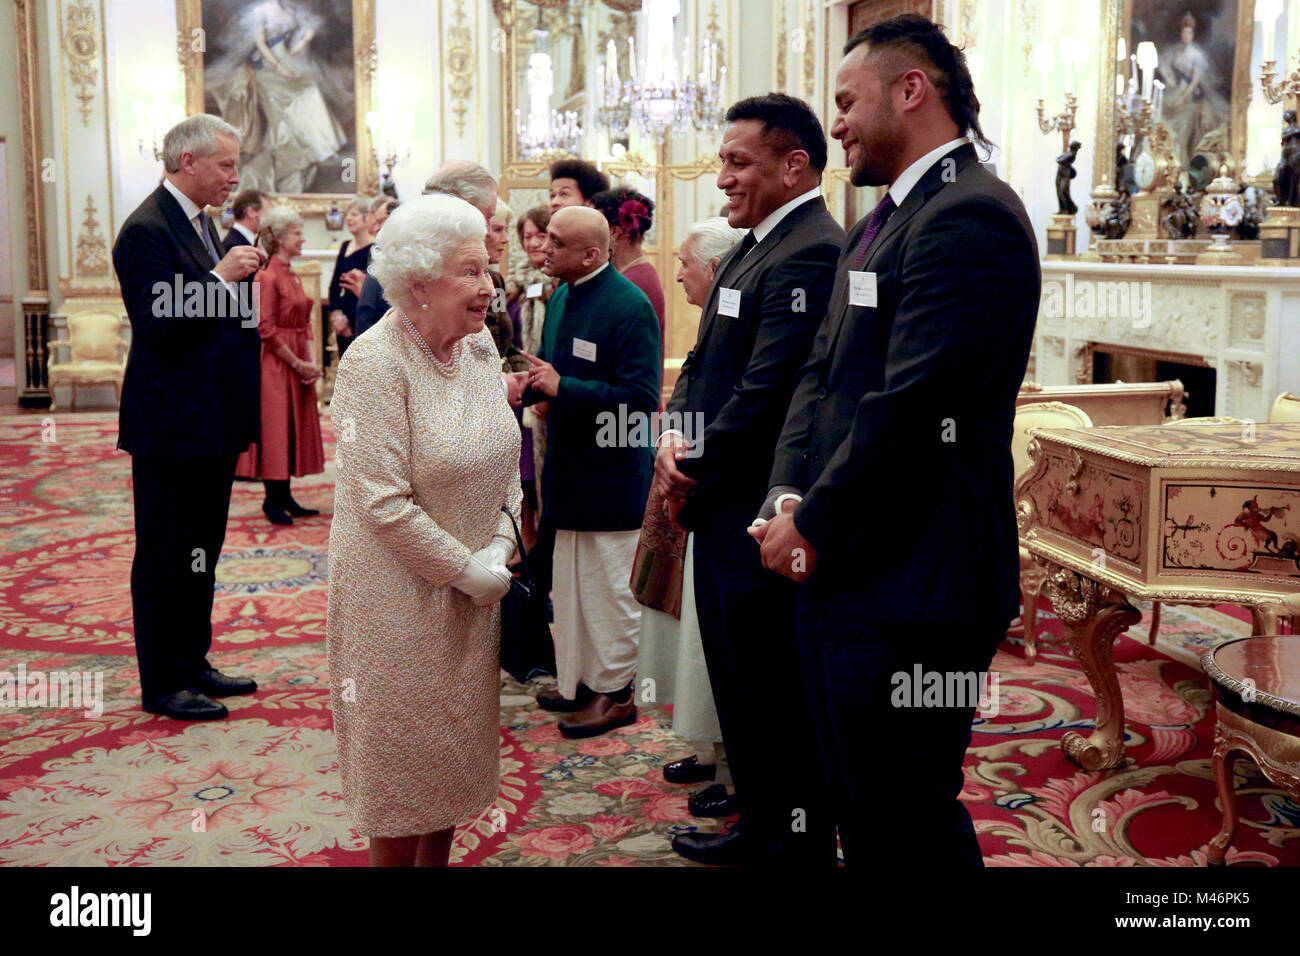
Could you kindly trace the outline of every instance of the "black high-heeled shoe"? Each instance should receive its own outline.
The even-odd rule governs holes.
[[[272,504],[268,501],[264,501],[262,508],[265,515],[270,522],[277,525],[293,525],[293,519],[281,508]]]
[[[292,497],[288,497],[284,505],[284,510],[290,515],[296,517],[306,517],[320,514],[320,510],[307,508],[296,502]]]

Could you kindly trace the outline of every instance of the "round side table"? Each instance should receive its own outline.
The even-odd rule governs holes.
[[[1208,845],[1208,864],[1222,866],[1239,821],[1233,781],[1233,766],[1240,753],[1248,754],[1272,783],[1288,791],[1291,796],[1300,800],[1300,635],[1264,635],[1229,640],[1202,654],[1201,665],[1209,678],[1216,703],[1216,724],[1213,766],[1222,812],[1222,828]]]

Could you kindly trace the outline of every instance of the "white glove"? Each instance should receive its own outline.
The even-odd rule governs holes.
[[[490,567],[500,566],[505,567],[510,558],[514,555],[516,548],[513,538],[507,538],[499,535],[494,537],[489,545],[475,554],[482,562]]]
[[[451,583],[452,587],[469,596],[476,606],[486,606],[501,600],[510,589],[511,576],[503,564],[489,565],[482,557],[488,549],[472,554],[466,567],[459,577]]]

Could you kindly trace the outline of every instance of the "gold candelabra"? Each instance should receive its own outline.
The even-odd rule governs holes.
[[[1287,96],[1291,101],[1291,105],[1295,104],[1296,99],[1300,94],[1300,66],[1279,82],[1277,80],[1277,63],[1273,59],[1262,63],[1260,79],[1261,87],[1266,103],[1275,104]]]
[[[1039,127],[1042,133],[1046,134],[1056,131],[1061,132],[1063,139],[1062,153],[1068,151],[1070,140],[1070,132],[1074,129],[1077,109],[1077,100],[1073,94],[1065,93],[1065,111],[1049,118],[1046,116],[1044,99],[1039,98],[1037,105],[1037,118]]]

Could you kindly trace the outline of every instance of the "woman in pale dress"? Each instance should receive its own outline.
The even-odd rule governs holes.
[[[392,213],[372,251],[370,269],[394,307],[365,335],[357,338],[339,364],[331,411],[337,436],[337,479],[331,536],[327,636],[332,701],[343,797],[358,832],[370,838],[371,865],[446,865],[455,826],[485,813],[498,793],[500,600],[510,586],[506,564],[515,550],[511,518],[520,514],[519,429],[502,387],[499,356],[484,322],[493,292],[482,213],[458,198],[434,194],[411,200]]]
[[[673,730],[691,745],[694,753],[664,766],[665,779],[674,783],[691,783],[715,779],[722,738],[705,663],[693,593],[693,542],[688,538],[685,549],[680,619],[647,606],[642,610],[637,669],[638,683],[650,678],[654,683],[656,705],[673,705]],[[729,226],[724,218],[710,218],[693,225],[680,247],[677,280],[683,287],[689,305],[703,306],[721,258],[743,238],[744,232]],[[663,496],[651,490],[645,521],[668,521],[662,515]]]

